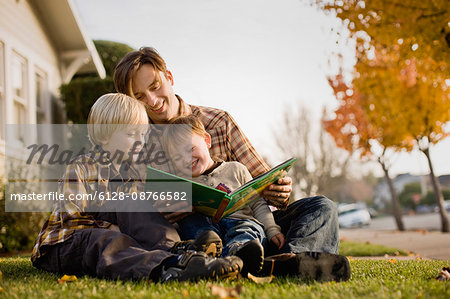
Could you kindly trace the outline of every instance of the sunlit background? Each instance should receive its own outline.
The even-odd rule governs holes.
[[[128,44],[136,49],[142,46],[153,46],[162,54],[175,78],[174,91],[189,103],[220,108],[230,112],[260,153],[274,164],[284,159],[275,146],[274,133],[283,136],[284,132],[279,129],[285,109],[296,113],[298,105],[309,108],[315,121],[313,125],[317,128],[323,107],[335,109],[337,102],[325,76],[336,73],[338,64],[336,54],[341,53],[344,67],[351,68],[355,61],[352,41],[347,41],[348,34],[335,16],[326,16],[323,12],[301,0],[267,1],[251,0],[247,1],[197,0],[190,1],[100,0],[75,0],[81,19],[90,38],[116,41]],[[391,171],[393,176],[403,173],[419,174],[423,175],[429,173],[426,159],[420,152],[409,154],[394,155]],[[450,140],[446,139],[431,149],[437,175],[450,173]],[[369,169],[379,176],[384,176],[377,163],[355,168],[354,175],[358,176]],[[291,142],[286,139],[286,147]]]

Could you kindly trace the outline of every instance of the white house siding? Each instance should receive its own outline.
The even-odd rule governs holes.
[[[38,72],[45,77],[44,81],[47,86],[42,94],[44,95],[45,122],[48,123],[52,122],[51,115],[51,100],[53,96],[58,97],[58,89],[61,83],[61,78],[59,66],[58,55],[55,50],[54,46],[41,22],[34,12],[34,8],[26,0],[0,0],[0,47],[3,47],[4,60],[0,67],[3,65],[5,69],[0,71],[4,73],[5,88],[3,96],[3,103],[4,107],[0,111],[4,112],[0,117],[2,125],[15,123],[14,110],[14,95],[11,76],[13,60],[14,55],[18,55],[24,58],[26,65],[26,93],[24,96],[26,103],[25,119],[24,123],[32,124],[36,122],[36,73]],[[4,162],[5,143],[0,134],[0,176],[4,166]]]

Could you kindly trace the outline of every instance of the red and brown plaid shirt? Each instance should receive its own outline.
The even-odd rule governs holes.
[[[138,185],[135,180],[138,176],[137,172],[130,166],[125,175],[115,169],[111,163],[107,163],[101,158],[101,153],[98,152],[91,156],[87,155],[76,158],[71,164],[67,166],[65,174],[59,182],[59,192],[63,193],[66,200],[57,202],[53,211],[44,225],[40,232],[33,248],[31,258],[33,262],[43,254],[45,254],[45,247],[63,242],[69,239],[75,230],[93,228],[102,228],[106,229],[110,227],[111,223],[101,220],[95,219],[96,213],[85,212],[88,208],[92,209],[94,205],[99,205],[102,201],[97,200],[89,201],[67,200],[70,195],[83,194],[92,194],[102,192],[106,192],[119,191],[114,188],[110,182],[119,182],[120,191],[128,192],[138,191]]]

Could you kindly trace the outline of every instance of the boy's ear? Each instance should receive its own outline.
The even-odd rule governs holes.
[[[208,149],[212,148],[211,147],[211,135],[207,133],[205,133],[204,139],[207,145]]]

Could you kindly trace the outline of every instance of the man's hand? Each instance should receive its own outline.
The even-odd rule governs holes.
[[[277,208],[282,209],[286,208],[288,204],[288,200],[292,191],[292,179],[289,177],[285,177],[280,179],[275,183],[270,185],[264,190],[262,195],[266,200],[269,204]]]
[[[281,233],[279,233],[277,234],[271,238],[271,242],[275,245],[277,246],[278,250],[279,250],[284,246],[285,242],[285,236]]]

